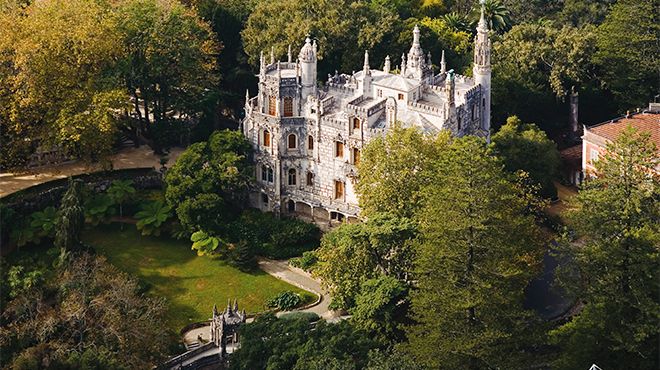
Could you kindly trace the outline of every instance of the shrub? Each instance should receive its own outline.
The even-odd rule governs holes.
[[[171,207],[160,201],[155,201],[144,204],[141,211],[135,214],[135,218],[139,220],[136,224],[137,229],[141,231],[142,235],[152,235],[159,236],[161,231],[161,226],[168,220],[171,215]]]
[[[315,322],[320,320],[320,318],[316,313],[310,312],[289,312],[291,313],[286,313],[280,316],[279,319],[286,320],[302,320],[312,323],[310,322]]]
[[[85,220],[95,226],[102,222],[107,223],[110,218],[115,214],[114,206],[114,202],[110,196],[106,194],[99,194],[88,199],[85,203]]]
[[[21,247],[29,243],[39,243],[40,239],[39,234],[39,230],[33,226],[28,220],[20,220],[15,226],[12,230],[10,237],[13,242],[15,242],[18,247]]]
[[[297,257],[293,258],[289,261],[289,264],[294,267],[300,268],[306,271],[310,271],[315,264],[317,263],[318,259],[317,254],[313,251],[304,251],[301,257]]]
[[[248,270],[253,269],[256,265],[256,260],[254,251],[250,244],[243,240],[235,244],[230,247],[228,251],[228,256],[230,264],[242,270]]]
[[[290,310],[296,307],[302,303],[302,298],[297,294],[291,291],[285,291],[280,293],[267,301],[266,306],[270,308],[276,308],[282,310]]]
[[[40,237],[53,237],[55,232],[55,228],[58,216],[57,211],[54,207],[47,207],[42,211],[34,212],[31,216],[31,220],[30,225]]]
[[[190,239],[193,243],[191,249],[196,250],[199,256],[211,254],[217,249],[220,243],[220,239],[211,235],[210,235],[203,231],[197,231],[191,235]]]

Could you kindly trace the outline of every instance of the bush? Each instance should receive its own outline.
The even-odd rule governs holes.
[[[292,313],[287,313],[280,316],[279,319],[286,320],[303,320],[312,323],[320,320],[320,318],[316,313],[310,312],[290,312]]]
[[[289,264],[294,267],[300,268],[306,271],[310,271],[317,262],[318,261],[318,257],[314,251],[304,251],[301,257],[297,257],[293,258],[289,261]]]
[[[165,204],[161,201],[153,201],[143,205],[140,212],[136,213],[134,217],[138,220],[136,224],[137,229],[140,230],[142,235],[152,235],[159,236],[161,231],[161,226],[168,220],[171,215],[171,207]]]
[[[269,308],[276,308],[282,310],[290,310],[296,307],[302,303],[302,298],[297,294],[291,291],[285,291],[268,300],[265,305]]]
[[[279,219],[270,213],[263,213],[257,210],[246,210],[241,215],[228,229],[229,239],[235,241],[243,240],[252,245],[256,254],[262,255],[270,258],[283,259],[299,256],[304,252],[315,249],[319,244],[320,231],[315,225],[294,219]]]
[[[245,271],[250,270],[256,267],[256,260],[254,251],[252,247],[246,241],[242,240],[235,244],[230,247],[228,253],[229,263],[233,266]]]

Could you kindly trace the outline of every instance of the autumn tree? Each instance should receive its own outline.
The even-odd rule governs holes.
[[[534,184],[541,186],[541,194],[546,197],[555,197],[557,193],[553,181],[556,177],[560,160],[558,151],[554,142],[548,138],[546,134],[533,124],[524,124],[517,116],[508,117],[506,124],[501,127],[497,133],[492,136],[492,148],[497,156],[502,159],[506,170],[514,173],[520,170],[527,172]]]
[[[413,318],[418,323],[407,329],[410,350],[420,364],[433,368],[463,369],[502,368],[526,368],[523,356],[525,347],[532,345],[532,333],[536,316],[522,307],[525,287],[538,271],[543,250],[538,229],[532,216],[528,214],[527,203],[520,189],[510,181],[510,176],[502,171],[502,162],[488,154],[486,142],[474,137],[464,137],[454,141],[447,152],[435,162],[436,174],[429,185],[424,188],[423,206],[417,212],[421,235],[415,263],[417,284],[416,290],[411,293]]]
[[[659,158],[658,151],[647,133],[640,133],[629,127],[624,130],[617,140],[607,146],[606,153],[595,164],[598,177],[587,180],[584,187],[573,200],[573,205],[567,214],[571,224],[582,238],[580,243],[565,246],[563,254],[577,265],[577,271],[563,271],[562,282],[580,297],[584,306],[579,313],[552,333],[553,340],[561,349],[555,367],[559,369],[571,369],[585,367],[595,362],[603,368],[625,368],[648,369],[658,368],[658,321],[660,317],[659,282],[657,278],[658,252],[660,245],[660,201],[660,181],[656,171]]]

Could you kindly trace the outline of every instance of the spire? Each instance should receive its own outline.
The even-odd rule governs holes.
[[[369,61],[369,55],[367,50],[365,50],[364,59],[363,71],[365,76],[371,74],[370,70]]]
[[[238,313],[238,305],[236,297],[234,300],[234,312],[237,313]]]
[[[217,306],[218,305],[214,304],[213,309],[213,317],[216,317],[218,315]]]
[[[275,61],[274,52],[274,48],[275,47],[271,46],[270,59],[270,64],[273,64]]]
[[[265,75],[265,66],[266,68],[264,54],[263,49],[260,53],[260,74],[263,78],[263,75]]]
[[[232,313],[231,302],[229,298],[228,299],[228,300],[226,312],[227,314],[231,314]],[[224,314],[223,316],[223,322],[224,320]]]
[[[288,63],[291,63],[292,61],[292,57],[291,46],[289,43],[287,55],[288,59]]]
[[[440,66],[441,69],[440,70],[441,73],[445,73],[446,71],[446,67],[445,52],[443,49],[442,52]]]
[[[419,40],[420,36],[420,31],[418,27],[418,25],[415,25],[413,32],[413,47],[415,46],[419,46],[420,44]]]
[[[384,67],[383,71],[386,73],[389,73],[390,67],[390,58],[388,54],[385,59]]]
[[[401,69],[400,73],[402,74],[400,75],[405,75],[406,69],[406,61],[405,54],[402,54]]]
[[[432,58],[431,53],[432,52],[428,51],[427,56],[427,64],[430,66],[432,63]]]
[[[478,31],[488,31],[488,24],[486,20],[485,13],[485,0],[480,0],[481,8],[480,20],[479,20],[477,28]]]
[[[246,89],[246,97],[245,95],[246,100],[246,104],[247,104],[250,98],[249,93],[249,89]],[[215,305],[214,306],[215,308]]]

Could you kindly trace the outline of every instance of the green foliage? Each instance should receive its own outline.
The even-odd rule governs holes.
[[[253,175],[250,160],[251,147],[240,131],[223,130],[213,133],[208,141],[194,144],[187,148],[179,157],[165,177],[167,202],[176,212],[181,224],[191,232],[202,230],[216,235],[226,231],[227,223],[233,220],[245,206],[249,184]]]
[[[562,284],[582,299],[585,307],[571,320],[550,333],[553,343],[559,346],[561,351],[553,368],[570,369],[584,366],[595,359],[602,368],[630,368],[649,369],[658,367],[658,335],[657,325],[660,315],[659,282],[657,278],[658,248],[660,241],[659,207],[660,181],[654,170],[658,162],[657,149],[647,133],[639,133],[628,126],[615,142],[608,144],[606,154],[595,163],[598,177],[587,181],[584,188],[573,199],[573,205],[566,216],[581,238],[580,243],[564,245],[563,256],[575,262],[579,275],[567,270],[559,275]]]
[[[612,7],[604,22],[599,26],[596,34],[598,50],[595,56],[596,61],[604,73],[603,81],[624,108],[646,106],[653,95],[657,94],[660,87],[658,78],[660,62],[660,23],[658,19],[658,4],[656,0],[619,0]]]
[[[27,220],[23,220],[18,222],[12,229],[10,235],[10,239],[19,247],[23,246],[30,243],[39,243],[40,239],[40,230],[35,227]]]
[[[511,16],[510,12],[502,2],[498,0],[484,0],[484,12],[486,21],[489,29],[501,34],[503,34],[511,28],[512,24]],[[473,10],[473,18],[478,21],[480,16],[481,8],[481,4],[476,4]]]
[[[306,251],[299,257],[292,258],[289,260],[289,264],[294,267],[300,268],[306,271],[310,271],[316,264],[318,260],[318,256],[316,255],[315,251]]]
[[[378,212],[390,212],[398,216],[410,217],[419,206],[420,198],[420,189],[428,183],[432,175],[429,171],[432,159],[436,158],[446,145],[449,139],[448,133],[444,132],[440,134],[435,138],[423,135],[420,131],[414,128],[405,128],[397,124],[389,130],[384,138],[378,137],[371,140],[363,150],[362,160],[358,166],[360,178],[356,185],[356,191],[358,195],[362,214],[366,217]],[[414,175],[410,176],[412,168]]]
[[[380,348],[381,344],[371,337],[367,332],[354,328],[347,320],[334,324],[328,324],[323,319],[312,327],[306,318],[295,320],[279,320],[273,315],[265,315],[257,318],[253,323],[245,325],[240,329],[241,343],[240,349],[233,353],[229,369],[261,369],[284,370],[294,369],[298,370],[309,369],[354,369],[364,368],[367,364],[369,350]]]
[[[45,363],[58,368],[116,368],[120,369],[151,368],[165,359],[165,346],[169,337],[167,333],[163,333],[162,323],[165,306],[164,300],[145,296],[138,293],[139,287],[136,281],[106,262],[104,258],[83,253],[77,255],[46,279],[36,276],[24,275],[20,277],[22,292],[10,301],[2,314],[11,320],[1,322],[3,356],[0,360],[3,367],[30,369],[44,367]],[[18,269],[13,270],[19,275]]]
[[[85,218],[85,210],[83,206],[82,191],[82,182],[78,180],[69,179],[69,186],[62,199],[59,210],[59,216],[56,223],[57,227],[54,245],[62,250],[69,251],[80,247],[80,236],[83,226]]]
[[[423,370],[424,368],[416,364],[409,353],[396,348],[394,350],[388,351],[373,350],[369,352],[369,363],[365,370]]]
[[[497,156],[502,159],[506,170],[512,173],[521,170],[528,174],[533,183],[541,185],[541,194],[548,198],[556,197],[557,192],[553,182],[556,177],[560,162],[559,153],[555,143],[548,138],[546,134],[533,124],[523,124],[517,116],[508,117],[506,124],[502,126],[496,134],[492,136],[492,148]]]
[[[399,325],[406,315],[408,292],[408,288],[406,284],[395,278],[390,276],[380,276],[376,278],[367,280],[362,283],[359,294],[355,299],[355,307],[350,311],[353,316],[352,319],[356,326],[364,328],[371,331],[380,333],[390,340],[394,341],[403,339],[402,331]]]
[[[345,224],[325,234],[321,241],[321,247],[317,250],[318,262],[313,272],[321,279],[333,298],[332,307],[348,309],[354,307],[356,298],[360,292],[361,286],[365,281],[382,275],[390,276],[402,281],[410,281],[413,269],[412,265],[414,256],[412,242],[416,234],[416,226],[411,220],[386,214],[374,214],[366,222],[359,224]]]
[[[257,264],[256,258],[253,246],[243,240],[236,243],[228,246],[228,257],[230,264],[242,270],[250,270],[255,268]]]
[[[85,220],[95,226],[102,222],[107,223],[111,217],[115,214],[114,201],[109,195],[102,193],[88,198],[85,203]]]
[[[486,143],[478,138],[466,136],[455,140],[448,151],[438,158],[435,164],[437,170],[432,182],[424,189],[424,205],[417,213],[421,233],[416,262],[416,290],[412,292],[412,319],[418,324],[407,327],[409,349],[420,364],[433,368],[439,367],[473,369],[488,367],[515,368],[528,368],[524,349],[533,345],[536,317],[522,307],[525,288],[538,271],[544,250],[534,218],[528,212],[526,198],[503,171],[501,162],[488,154]]]
[[[208,234],[203,231],[197,231],[191,235],[190,239],[193,243],[192,245],[192,249],[197,251],[198,256],[213,254],[220,244],[220,239],[216,237],[212,236]]]
[[[7,280],[9,288],[9,297],[13,299],[27,291],[40,285],[44,282],[45,268],[44,266],[32,266],[28,267],[21,264],[17,264],[10,267],[7,274]]]
[[[321,319],[316,313],[310,312],[287,312],[289,313],[285,313],[278,317],[281,320],[304,320],[310,322],[316,322],[320,320]]]
[[[290,310],[300,305],[302,302],[301,296],[291,291],[285,291],[273,297],[266,302],[266,307],[271,308],[275,308],[281,310]]]
[[[57,211],[54,207],[46,207],[43,211],[39,211],[34,213],[30,216],[31,218],[30,226],[35,229],[40,237],[53,237],[55,233],[56,229],[56,224],[58,216]]]
[[[123,204],[131,199],[135,196],[136,190],[133,186],[133,180],[114,180],[111,184],[107,191],[107,193],[113,201],[114,203],[119,205],[120,217],[123,217]]]
[[[144,204],[140,212],[136,213],[134,217],[138,220],[136,224],[137,229],[140,230],[142,235],[152,235],[159,236],[161,232],[161,226],[171,217],[171,207],[160,201],[155,201]]]

